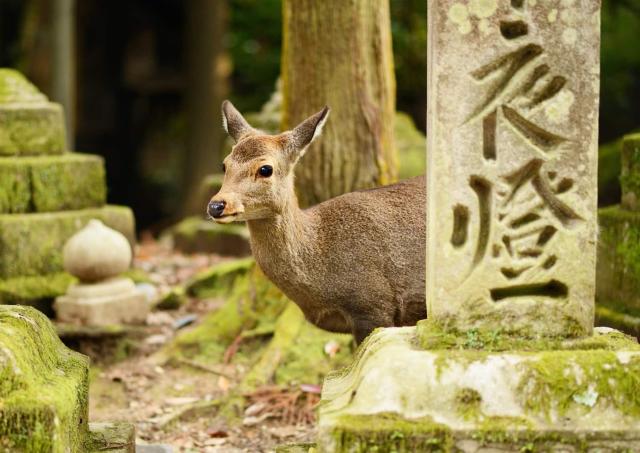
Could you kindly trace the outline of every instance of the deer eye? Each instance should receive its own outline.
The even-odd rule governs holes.
[[[273,170],[272,166],[268,165],[263,165],[265,166],[261,166],[258,171],[258,174],[263,177],[269,177],[272,175],[273,171]]]

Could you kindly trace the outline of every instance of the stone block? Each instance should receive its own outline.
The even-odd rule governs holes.
[[[62,107],[58,104],[48,102],[47,98],[19,72],[6,68],[0,68],[0,155],[25,155],[62,154],[66,149],[66,134]]]
[[[136,453],[135,436],[135,428],[132,424],[123,422],[115,423],[105,423],[89,423],[89,440],[86,449],[87,453],[99,453],[103,452],[112,453]]]
[[[635,340],[611,329],[596,329],[595,336],[577,340],[513,340],[499,336],[455,335],[445,332],[430,321],[422,321],[418,327],[378,329],[364,342],[351,366],[330,376],[325,380],[319,412],[318,451],[335,453],[356,451],[401,452],[427,451],[468,453],[560,451],[568,453],[610,451],[640,451],[640,433],[637,422],[640,411],[638,396],[640,389],[640,347]]]
[[[21,158],[9,157],[0,157],[0,214],[11,213],[44,212],[71,210],[102,206],[106,201],[106,187],[103,157],[88,154],[66,153],[58,156],[25,157]]]
[[[63,270],[62,263],[62,250],[65,243],[75,232],[82,228],[93,218],[101,220],[105,224],[125,235],[131,244],[135,245],[135,228],[133,215],[130,208],[110,205],[105,207],[52,213],[12,214],[6,214],[0,215],[0,278],[4,279],[22,276],[35,276],[60,272]]]
[[[26,105],[20,104],[0,104],[0,155],[29,155],[62,154],[66,149],[66,134],[62,107],[58,104],[48,103]]]
[[[140,324],[144,323],[150,311],[150,307],[143,292],[137,290],[133,281],[127,278],[115,278],[95,283],[79,284],[71,285],[66,294],[57,298],[54,304],[57,320],[63,323],[72,323],[93,326],[105,326],[123,324]]]
[[[427,313],[453,330],[483,329],[509,331],[529,336],[589,335],[593,326],[596,257],[597,139],[599,82],[600,0],[554,3],[499,0],[475,1],[443,0],[436,3],[429,14],[429,49],[428,202]]]
[[[227,224],[225,225],[206,220],[200,217],[195,216],[186,218],[172,228],[171,232],[174,248],[184,253],[214,253],[222,255],[237,256],[247,256],[251,254],[248,231],[245,225],[241,224]]]
[[[622,144],[622,157],[621,155],[622,167],[620,180],[622,191],[622,205],[624,208],[636,211],[640,211],[640,133],[624,136]]]
[[[49,316],[53,315],[52,305],[53,299],[65,293],[70,285],[76,281],[74,277],[67,273],[59,273],[27,277],[17,277],[6,279],[0,279],[0,304],[16,304],[32,306]]]
[[[0,306],[0,395],[0,451],[15,452],[47,452],[56,453],[84,451],[84,445],[88,431],[88,413],[87,408],[89,359],[65,347],[59,339],[50,322],[43,314],[32,308],[19,306]]]
[[[616,206],[599,209],[599,226],[598,255],[596,279],[596,296],[598,305],[607,307],[619,313],[640,316],[640,212],[629,211]]]

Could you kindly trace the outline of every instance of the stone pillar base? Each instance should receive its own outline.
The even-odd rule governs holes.
[[[570,340],[525,340],[502,337],[499,333],[483,334],[474,331],[458,336],[443,331],[431,321],[423,321],[416,327],[377,329],[361,346],[354,362],[349,368],[333,374],[325,380],[319,414],[318,450],[322,452],[370,451],[383,452],[437,451],[442,452],[532,452],[537,451],[588,452],[640,451],[640,347],[636,341],[612,329],[598,328],[592,337]]]
[[[68,323],[78,323],[95,326],[118,324],[137,324],[145,321],[150,309],[149,305],[144,294],[137,290],[133,281],[127,278],[115,278],[93,284],[82,284],[72,285],[68,290],[66,295],[56,298],[54,305],[58,321]]]

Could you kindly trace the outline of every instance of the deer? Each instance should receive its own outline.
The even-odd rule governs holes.
[[[426,179],[424,175],[390,185],[347,193],[305,209],[300,209],[294,189],[294,169],[312,142],[319,137],[330,113],[328,106],[306,119],[293,129],[276,135],[269,135],[252,127],[228,100],[222,103],[223,127],[235,143],[222,165],[224,176],[221,188],[211,199],[206,208],[208,216],[216,222],[223,224],[243,220],[248,226],[252,254],[261,270],[285,295],[299,306],[308,321],[322,329],[339,333],[351,333],[358,345],[377,327],[409,326],[426,317],[425,288],[426,218]]]

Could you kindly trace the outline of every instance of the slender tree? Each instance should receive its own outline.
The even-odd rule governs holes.
[[[289,129],[327,104],[332,108],[331,117],[323,131],[322,139],[313,144],[298,167],[296,176],[300,201],[303,206],[311,205],[346,192],[392,182],[396,177],[396,160],[393,142],[393,130],[395,106],[395,85],[388,0],[283,0],[283,28],[282,71],[283,89],[283,129]]]

